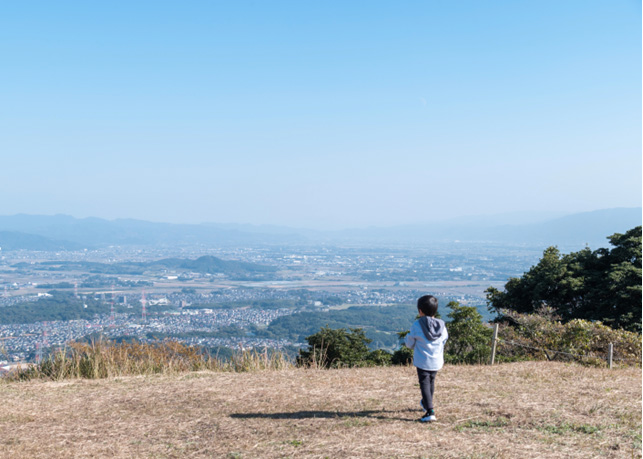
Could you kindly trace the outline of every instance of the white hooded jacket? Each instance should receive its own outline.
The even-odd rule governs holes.
[[[410,331],[405,338],[405,342],[406,346],[414,350],[413,364],[417,367],[424,370],[433,371],[439,370],[443,367],[444,361],[443,352],[445,343],[448,338],[448,333],[444,322],[440,319],[425,316],[418,319],[412,324]],[[423,319],[426,323],[424,328],[431,330],[430,336],[436,339],[429,340],[426,335],[420,322]]]

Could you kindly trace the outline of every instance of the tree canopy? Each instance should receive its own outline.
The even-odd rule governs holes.
[[[492,333],[492,329],[487,326],[483,323],[482,316],[475,307],[471,306],[460,305],[458,302],[452,301],[447,305],[451,310],[448,315],[450,322],[447,324],[449,336],[445,348],[445,361],[449,363],[458,363],[479,364],[488,362],[490,354],[490,345]]]
[[[523,313],[532,313],[549,306],[564,322],[574,319],[582,319],[602,322],[612,327],[625,329],[641,333],[642,275],[641,253],[642,227],[638,226],[623,234],[617,233],[607,238],[613,247],[611,249],[603,248],[593,251],[588,248],[562,255],[556,247],[550,247],[545,250],[538,264],[534,266],[520,278],[512,278],[506,283],[504,293],[493,287],[487,288],[487,301],[490,310],[501,315],[507,310]]]
[[[323,367],[336,366],[351,366],[362,365],[367,359],[369,355],[368,343],[371,341],[365,335],[363,330],[359,328],[352,328],[348,330],[343,328],[337,329],[332,329],[328,327],[322,327],[320,331],[306,338],[309,345],[309,350],[300,350],[299,362],[302,364],[309,364],[313,363]]]

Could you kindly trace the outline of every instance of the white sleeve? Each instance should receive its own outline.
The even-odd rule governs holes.
[[[411,327],[409,333],[406,335],[405,340],[405,344],[408,348],[413,349],[415,345],[416,339],[414,334],[414,330],[415,322]]]
[[[444,330],[442,342],[446,342],[449,336],[447,328],[445,326],[445,330]]]

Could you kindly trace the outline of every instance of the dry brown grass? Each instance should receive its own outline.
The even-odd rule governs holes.
[[[488,457],[508,458],[537,457],[641,457],[641,370],[636,368],[602,369],[555,362],[523,362],[493,366],[447,366],[437,375],[436,408],[439,421],[431,425],[419,424],[419,391],[413,367],[363,368],[332,370],[292,369],[241,373],[207,371],[167,375],[162,374],[93,380],[37,381],[0,383],[0,457],[125,457],[196,457],[253,458],[294,457],[332,458],[407,457],[417,458]]]
[[[154,343],[122,343],[118,344],[108,341],[93,341],[89,343],[69,343],[66,348],[58,350],[40,363],[16,370],[8,374],[4,379],[11,381],[38,379],[62,380],[79,378],[94,379],[157,374],[173,374],[189,371],[227,371],[244,372],[270,369],[279,370],[292,367],[292,363],[281,353],[269,353],[266,349],[262,352],[255,349],[249,350],[240,349],[229,359],[223,360],[204,352],[199,347],[191,346],[172,340],[167,340]]]

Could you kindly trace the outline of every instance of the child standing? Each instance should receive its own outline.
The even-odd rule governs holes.
[[[443,366],[443,355],[444,345],[448,337],[448,333],[444,321],[435,318],[438,308],[438,299],[431,295],[425,295],[418,299],[417,306],[419,317],[412,325],[410,330],[405,339],[406,346],[414,350],[413,363],[417,370],[422,397],[421,403],[422,407],[426,412],[420,420],[422,422],[432,422],[437,420],[434,409],[433,400],[436,374]]]

